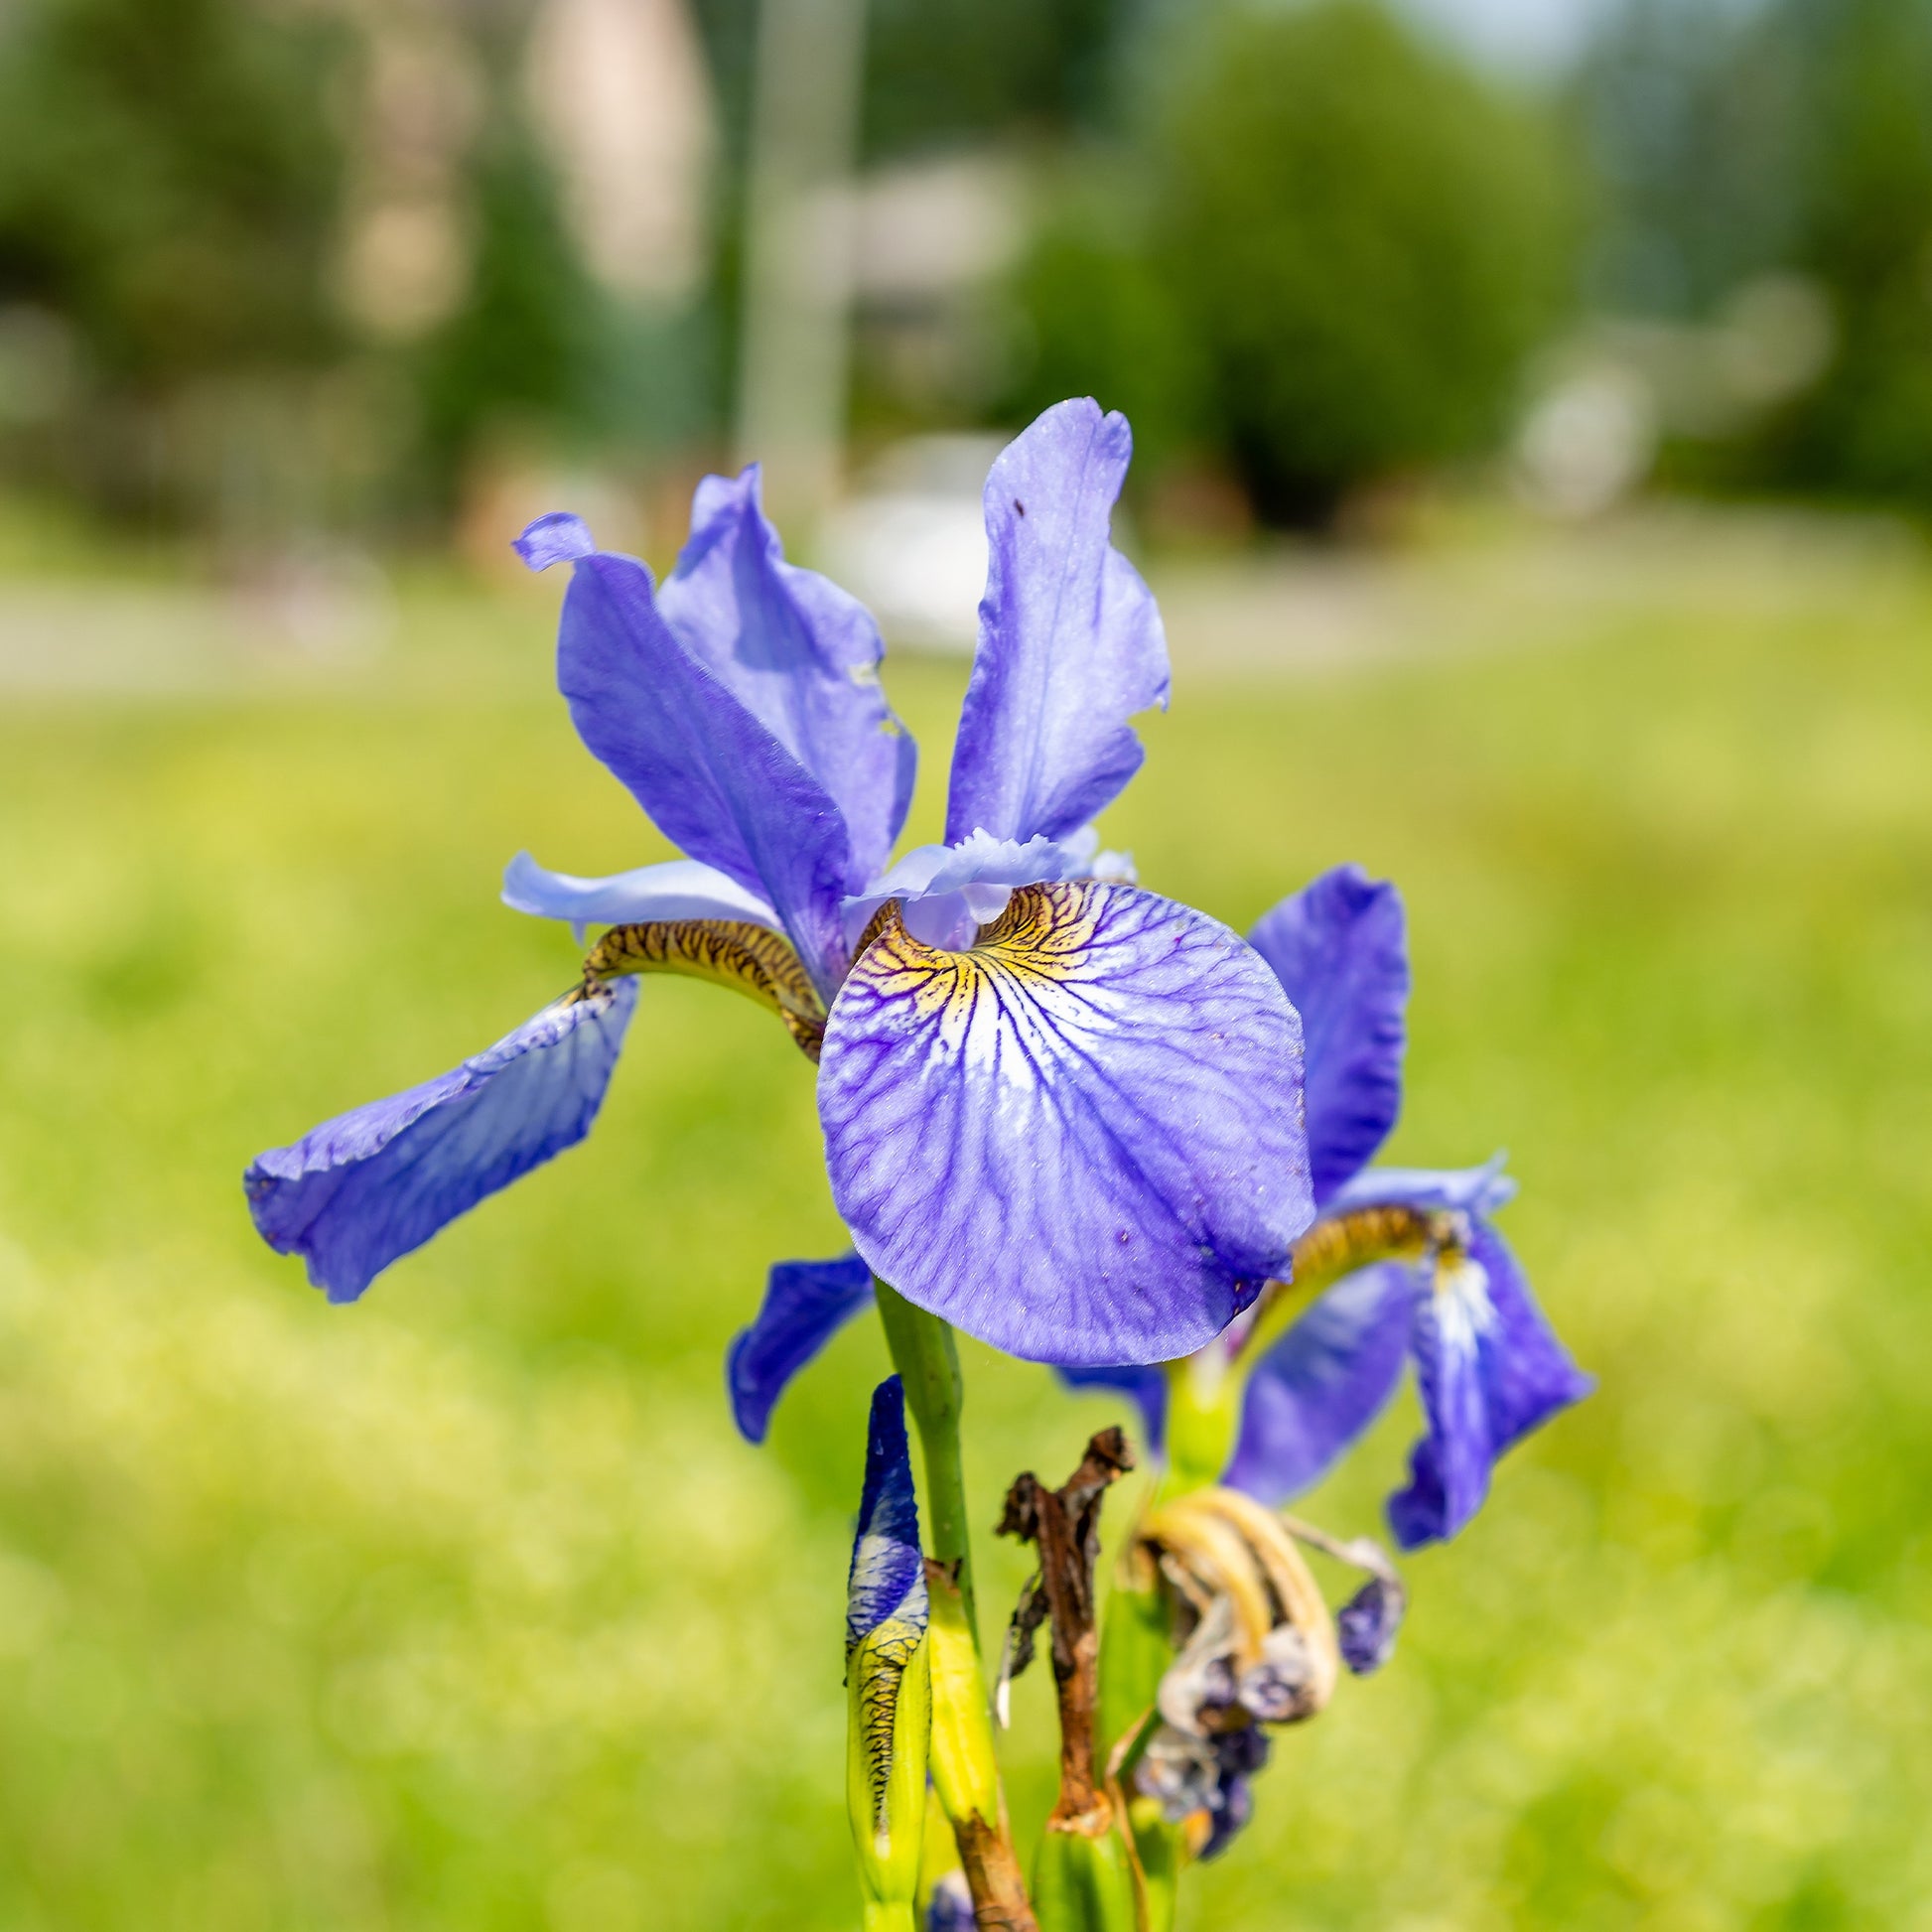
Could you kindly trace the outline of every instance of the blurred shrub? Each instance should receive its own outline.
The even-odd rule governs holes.
[[[1727,483],[1848,493],[1932,506],[1932,5],[1926,0],[1777,0],[1744,14],[1677,0],[1642,0],[1628,8],[1587,69],[1579,96],[1602,183],[1602,218],[1592,278],[1596,300],[1623,313],[1721,321],[1740,291],[1773,276],[1796,279],[1825,300],[1834,346],[1816,383],[1687,459],[1691,473]]]
[[[322,359],[335,345],[323,278],[334,229],[341,153],[324,111],[324,88],[340,39],[316,21],[218,0],[35,0],[0,31],[0,302],[32,304],[62,317],[78,332],[102,379],[151,394],[208,369]]]
[[[1276,523],[1323,523],[1358,485],[1485,449],[1504,420],[1521,360],[1547,328],[1566,281],[1566,174],[1559,149],[1542,123],[1431,50],[1367,0],[1264,11],[1235,6],[1189,23],[1194,38],[1162,50],[1171,72],[1143,123],[1122,203],[1139,197],[1137,237],[1109,242],[1084,210],[1051,224],[1020,281],[1038,350],[1025,401],[1088,387],[1131,410],[1163,449],[1190,441],[1233,462],[1259,513]]]
[[[1794,265],[1826,289],[1837,316],[1838,351],[1822,383],[1773,426],[1763,445],[1764,472],[1774,480],[1911,500],[1932,509],[1932,9],[1921,0],[1784,0],[1766,26],[1791,46],[1791,66],[1806,78],[1799,138],[1804,167]]]
[[[1289,10],[1226,13],[1176,91],[1160,136],[1160,257],[1182,317],[1209,363],[1213,413],[1261,513],[1275,521],[1322,520],[1352,486],[1398,471],[1481,451],[1501,426],[1520,360],[1546,328],[1564,279],[1559,159],[1529,116],[1415,40],[1367,0]]]
[[[1123,198],[1117,165],[1105,178],[1063,188],[1020,269],[1015,294],[1030,327],[1023,385],[1007,413],[1026,419],[1066,396],[1090,393],[1127,414],[1134,428],[1139,481],[1157,474],[1201,444],[1209,391],[1207,363]]]

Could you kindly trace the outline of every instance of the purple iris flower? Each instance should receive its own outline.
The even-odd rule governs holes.
[[[1515,1192],[1499,1159],[1469,1171],[1425,1171],[1368,1167],[1399,1115],[1409,974],[1403,906],[1394,886],[1341,866],[1281,902],[1256,925],[1250,940],[1274,969],[1305,1023],[1308,1134],[1318,1220],[1296,1246],[1296,1268],[1333,1283],[1275,1339],[1271,1298],[1292,1308],[1293,1288],[1279,1286],[1202,1365],[1243,1377],[1238,1433],[1221,1480],[1274,1505],[1311,1486],[1381,1413],[1413,1360],[1426,1426],[1411,1454],[1410,1481],[1387,1502],[1392,1531],[1406,1549],[1455,1535],[1485,1500],[1493,1462],[1516,1441],[1592,1387],[1552,1332],[1492,1216]],[[1069,1382],[1120,1387],[1140,1403],[1152,1443],[1162,1442],[1173,1367],[1068,1370]]]
[[[338,1118],[254,1162],[245,1180],[258,1229],[339,1302],[494,1190],[583,1137],[595,1119],[636,1003],[635,973],[681,971],[735,986],[772,1009],[818,1068],[817,1096],[833,1198],[865,1263],[916,1305],[1017,1355],[1062,1363],[1151,1360],[1186,1353],[1218,1333],[1279,1271],[1313,1210],[1302,1117],[1300,1021],[1263,957],[1216,920],[1133,886],[1090,828],[1142,762],[1131,715],[1168,700],[1167,646],[1152,595],[1108,535],[1132,441],[1124,418],[1072,400],[1042,415],[995,461],[984,492],[991,560],[979,642],[953,755],[945,844],[891,858],[911,794],[915,754],[879,686],[880,635],[863,608],[824,578],[788,563],[759,505],[757,470],[699,486],[690,541],[661,587],[639,561],[599,550],[578,518],[543,517],[517,543],[530,566],[573,565],[559,635],[558,679],[582,739],[687,857],[601,880],[552,873],[520,854],[504,877],[511,906],[605,931],[574,990],[454,1073]],[[754,1409],[800,1342],[736,1350],[733,1386]],[[798,1290],[831,1309],[852,1272]]]

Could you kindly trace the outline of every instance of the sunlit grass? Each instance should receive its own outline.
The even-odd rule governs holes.
[[[251,1152],[484,1045],[569,982],[570,937],[494,904],[495,873],[512,850],[592,873],[664,850],[583,752],[544,682],[543,610],[530,605],[527,687],[493,617],[485,676],[461,675],[464,607],[405,605],[438,653],[386,690],[378,672],[303,701],[9,707],[0,744],[0,1925],[26,1932],[112,1928],[844,1928],[856,1921],[840,1793],[840,1594],[878,1337],[853,1329],[789,1396],[761,1452],[731,1434],[719,1361],[773,1259],[841,1245],[819,1167],[807,1065],[751,1004],[678,982],[649,985],[606,1116],[589,1144],[471,1217],[341,1311],[253,1241],[236,1179]],[[1578,649],[1315,680],[1182,685],[1109,830],[1154,884],[1242,925],[1323,864],[1354,857],[1405,885],[1419,970],[1404,1159],[1461,1164],[1507,1144],[1525,1191],[1506,1224],[1599,1394],[1504,1464],[1494,1505],[1456,1545],[1412,1563],[1416,1612],[1396,1664],[1279,1745],[1249,1837],[1195,1883],[1189,1923],[1204,1930],[1932,1926],[1932,1551],[1917,1502],[1932,1479],[1932,586],[1835,615],[1684,613]],[[972,1348],[968,1463],[985,1523],[1023,1464],[1058,1479],[1108,1408]],[[1368,1529],[1414,1424],[1405,1407],[1308,1513]],[[911,663],[892,683],[926,748],[933,816],[958,673]],[[1026,1683],[1015,1796],[1025,1828],[1048,1802],[1044,1686]],[[1019,1554],[986,1544],[988,1623],[1022,1579]]]

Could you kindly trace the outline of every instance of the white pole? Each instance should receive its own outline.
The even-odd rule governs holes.
[[[749,179],[743,333],[737,424],[738,460],[763,463],[766,502],[776,518],[812,525],[830,503],[840,483],[848,389],[849,326],[853,282],[852,192],[865,48],[865,0],[762,0],[757,47]]]

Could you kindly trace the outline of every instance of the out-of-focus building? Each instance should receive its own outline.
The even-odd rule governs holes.
[[[649,305],[679,306],[698,292],[707,266],[711,180],[717,145],[716,112],[708,73],[685,0],[543,0],[529,45],[525,77],[533,116],[563,183],[566,212],[587,265],[612,292]]]

